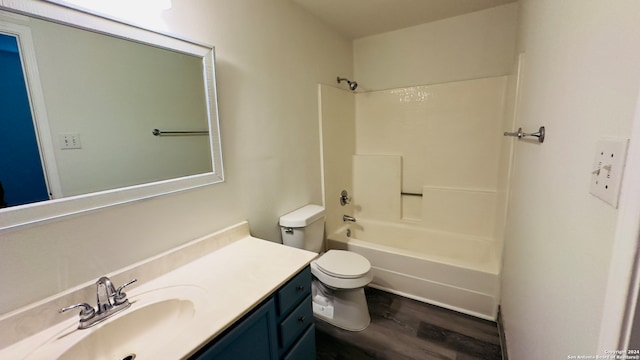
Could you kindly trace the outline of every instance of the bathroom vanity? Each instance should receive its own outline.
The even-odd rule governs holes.
[[[250,237],[248,223],[244,222],[108,275],[118,287],[134,278],[139,280],[126,289],[131,304],[129,308],[88,329],[78,330],[78,314],[59,314],[58,309],[81,301],[94,306],[96,290],[95,280],[0,317],[0,358],[39,359],[63,358],[124,359],[134,355],[139,359],[157,358],[186,359],[315,359],[315,337],[311,299],[311,274],[308,265],[317,254]]]
[[[240,359],[265,360],[269,359],[306,360],[315,358],[315,330],[311,299],[311,273],[308,266],[254,310],[217,339],[204,347],[190,359],[196,360],[223,359],[235,360]]]

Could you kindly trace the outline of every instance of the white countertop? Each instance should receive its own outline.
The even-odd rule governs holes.
[[[59,342],[61,338],[69,338],[72,342],[74,336],[84,336],[130,311],[135,310],[137,298],[143,298],[144,294],[160,289],[164,292],[175,291],[175,296],[180,296],[181,286],[199,289],[204,306],[197,309],[194,317],[185,328],[179,329],[171,339],[162,342],[171,346],[162,346],[161,358],[185,358],[214,338],[270,295],[312,261],[318,254],[247,236],[153,279],[146,282],[144,278],[138,278],[138,282],[127,291],[132,306],[103,323],[86,330],[76,330],[78,320],[77,316],[62,322],[0,350],[0,359],[49,359],[56,357],[55,353],[48,353],[45,349],[51,348],[51,341]],[[92,305],[95,300],[87,299],[88,303]]]

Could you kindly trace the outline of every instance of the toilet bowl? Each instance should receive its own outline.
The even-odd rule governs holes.
[[[329,250],[311,263],[311,271],[314,276],[312,288],[314,315],[319,318],[336,326],[351,331],[358,331],[363,330],[370,324],[370,317],[364,291],[364,287],[372,281],[371,265],[367,259],[358,254],[342,250]]]
[[[370,317],[364,291],[364,287],[372,281],[372,275],[370,262],[360,254],[342,250],[330,250],[325,253],[321,253],[323,248],[324,220],[324,208],[317,205],[308,205],[304,207],[282,216],[280,222],[283,244],[316,252],[320,254],[310,265],[313,276],[312,293],[314,316],[335,326],[352,331],[364,330],[370,324]]]

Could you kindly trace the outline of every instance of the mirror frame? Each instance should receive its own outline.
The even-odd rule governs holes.
[[[171,35],[148,30],[123,21],[109,18],[101,14],[95,14],[82,9],[56,3],[58,0],[0,0],[0,9],[10,13],[34,17],[61,24],[141,43],[201,57],[203,61],[203,73],[206,84],[207,108],[210,137],[210,145],[212,160],[212,172],[114,189],[0,209],[0,230],[9,229],[91,211],[117,205],[218,183],[224,182],[222,155],[217,97],[215,66],[215,55],[213,46],[194,42]]]

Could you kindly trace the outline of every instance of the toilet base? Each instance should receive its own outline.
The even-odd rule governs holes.
[[[367,328],[371,320],[365,295],[364,288],[358,288],[356,289],[349,289],[329,290],[332,294],[325,294],[329,296],[314,295],[313,300],[313,308],[315,317],[337,327],[350,331],[361,331]],[[313,286],[318,286],[315,279]],[[317,290],[312,293],[317,294]]]

